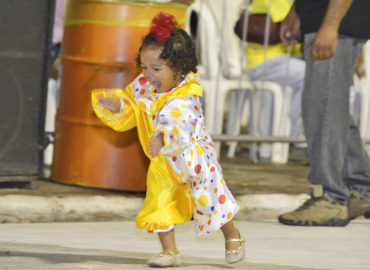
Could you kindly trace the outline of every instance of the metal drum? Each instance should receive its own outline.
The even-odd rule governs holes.
[[[146,189],[146,175],[149,162],[142,151],[137,135],[136,129],[121,133],[114,131],[103,125],[93,112],[91,104],[91,91],[96,88],[125,88],[138,74],[140,70],[136,68],[136,58],[144,36],[148,33],[152,18],[160,12],[173,14],[181,26],[185,24],[186,6],[175,4],[166,4],[124,1],[94,0],[71,0],[67,2],[65,19],[64,36],[62,47],[62,63],[63,67],[60,100],[60,108],[57,114],[53,161],[52,165],[51,178],[58,182],[93,187],[131,191],[142,191]]]

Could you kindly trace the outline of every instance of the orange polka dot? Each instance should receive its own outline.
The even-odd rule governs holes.
[[[227,214],[227,218],[230,220],[231,219],[233,215],[232,212],[230,212]]]
[[[191,166],[192,162],[190,161],[188,161],[188,166]]]
[[[222,195],[219,196],[218,201],[220,204],[224,204],[226,200],[226,196],[222,194]]]
[[[199,164],[195,166],[195,169],[194,169],[197,174],[199,174],[201,172],[201,168],[202,169],[200,164]]]
[[[202,189],[207,190],[207,186],[206,186]]]
[[[145,89],[141,89],[140,91],[140,95],[143,95],[145,93]]]
[[[141,85],[145,85],[147,83],[147,79],[145,77],[141,77],[140,79],[139,77],[139,82]]]
[[[217,193],[218,192],[218,188],[214,188],[214,193]]]

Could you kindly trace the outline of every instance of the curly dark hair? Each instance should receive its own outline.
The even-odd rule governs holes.
[[[143,49],[152,46],[163,47],[163,50],[159,57],[167,61],[170,68],[176,73],[182,75],[186,75],[190,72],[197,72],[197,68],[198,62],[196,55],[195,43],[191,37],[184,30],[179,28],[175,28],[171,33],[167,41],[163,43],[159,43],[151,34],[146,35],[141,46],[137,60],[137,67],[141,67],[141,63],[140,54]]]

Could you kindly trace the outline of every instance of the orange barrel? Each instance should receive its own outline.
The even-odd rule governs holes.
[[[112,0],[71,0],[67,2],[65,20],[64,36],[62,48],[62,61],[63,67],[61,87],[60,106],[56,121],[56,130],[51,178],[58,182],[93,187],[131,191],[142,191],[146,189],[146,175],[149,162],[142,150],[138,139],[136,129],[121,133],[114,131],[103,125],[93,112],[91,104],[91,90],[97,88],[125,88],[138,74],[140,70],[136,68],[136,60],[143,38],[149,31],[152,18],[160,12],[173,14],[180,25],[184,27],[186,12],[186,6],[177,4],[167,4]]]

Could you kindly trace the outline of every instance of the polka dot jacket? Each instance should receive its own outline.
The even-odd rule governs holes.
[[[139,213],[136,220],[138,227],[150,232],[163,231],[170,229],[176,224],[188,221],[193,215],[198,234],[206,234],[214,232],[234,217],[239,208],[224,179],[221,167],[217,159],[217,155],[211,138],[204,123],[204,117],[199,98],[202,94],[201,85],[187,76],[178,86],[165,93],[155,93],[153,88],[141,73],[124,91],[117,89],[100,89],[93,91],[93,108],[100,119],[117,131],[123,131],[137,125],[140,140],[145,153],[150,137],[154,134],[163,133],[164,145],[157,156],[151,159],[151,163],[149,167],[147,183],[148,189],[143,208]],[[97,96],[108,95],[115,96],[121,101],[121,112],[117,114],[112,114],[97,103]],[[174,204],[174,209],[169,206]]]

